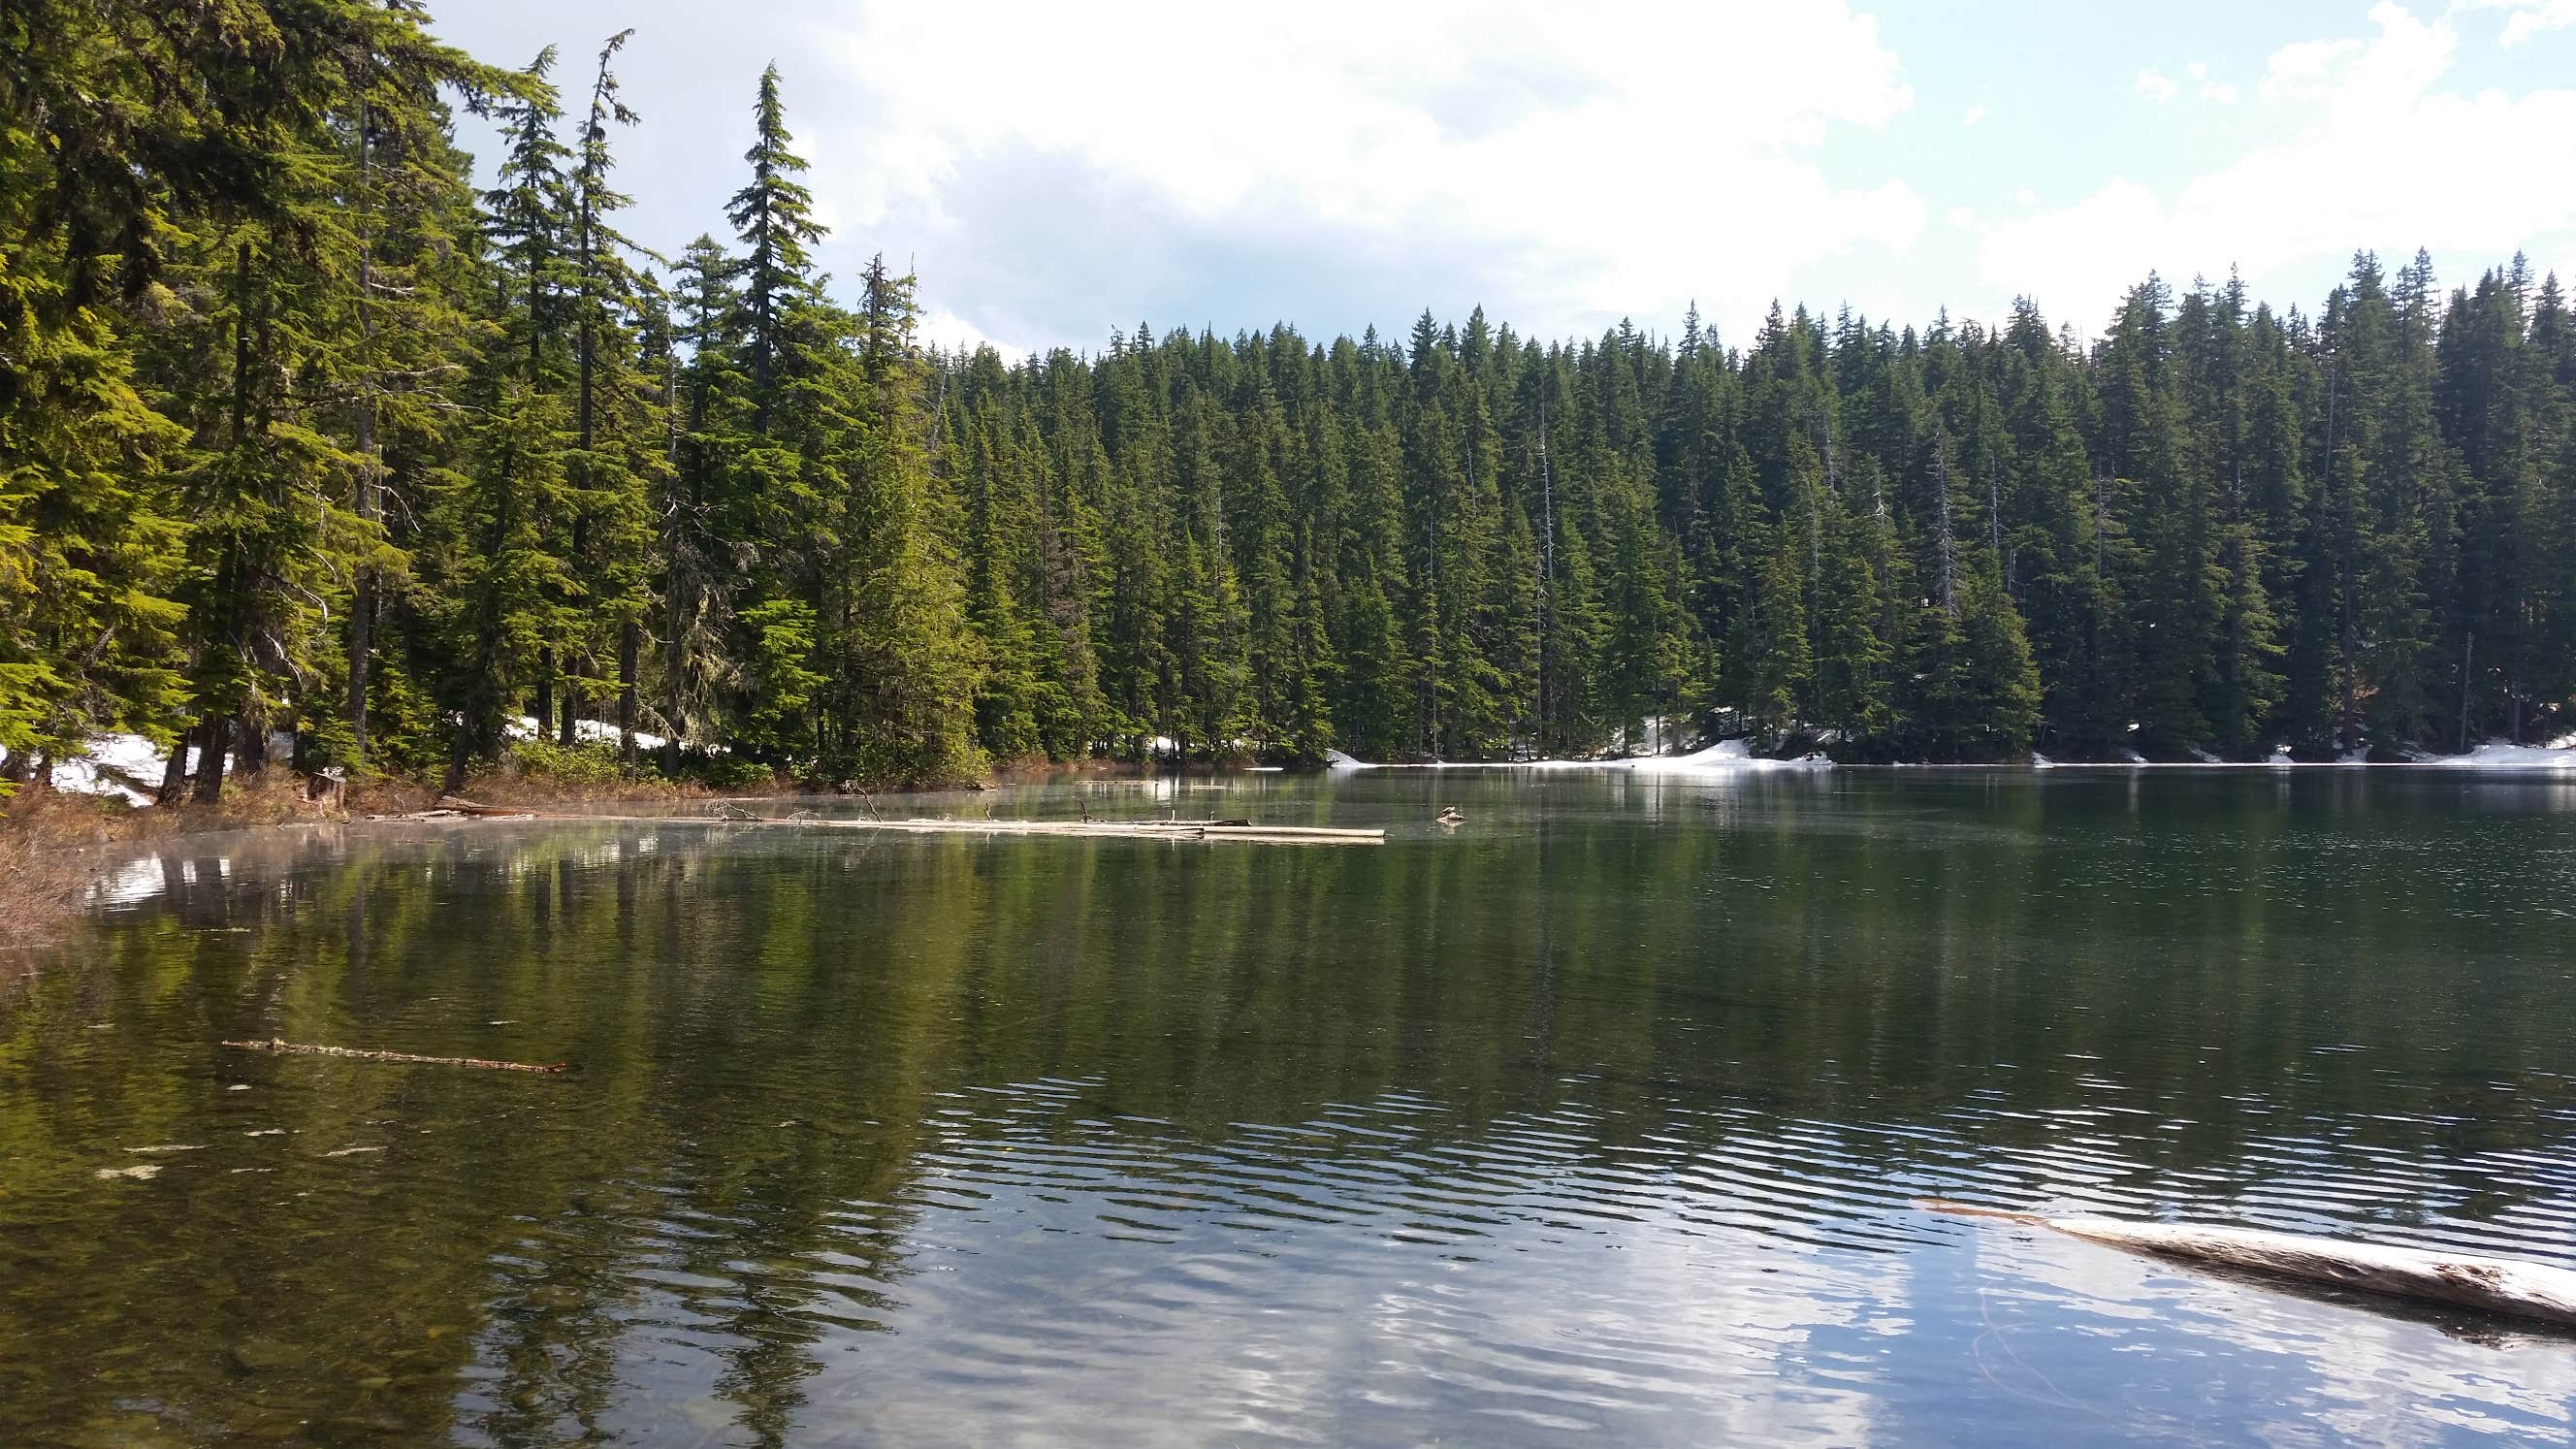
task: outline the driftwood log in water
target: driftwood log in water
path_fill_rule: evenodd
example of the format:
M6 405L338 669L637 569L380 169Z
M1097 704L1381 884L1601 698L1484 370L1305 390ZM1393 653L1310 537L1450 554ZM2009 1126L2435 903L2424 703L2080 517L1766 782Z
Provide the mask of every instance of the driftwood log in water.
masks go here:
M1930 1199L1919 1205L1934 1211L2044 1227L2091 1242L2135 1252L2214 1265L2260 1275L2452 1305L2576 1328L2576 1270L2512 1259L2439 1250L2340 1241L2243 1228L2129 1221L2096 1217L2051 1217Z
M457 1057L443 1057L288 1042L281 1039L224 1041L228 1048L286 1054L311 1055L382 1063L439 1065L538 1074L559 1074L568 1070L565 1063L540 1064Z
M1264 844L1330 844L1375 845L1385 843L1385 829L1255 825L1144 820L1047 820L952 817L899 819L821 819L809 818L582 815L563 818L588 822L668 826L706 826L989 836L1032 836L1146 839L1188 842L1238 842Z
M533 812L524 807L488 805L469 801L453 795L440 795L434 808L439 811L451 811L479 818L521 818L531 816Z

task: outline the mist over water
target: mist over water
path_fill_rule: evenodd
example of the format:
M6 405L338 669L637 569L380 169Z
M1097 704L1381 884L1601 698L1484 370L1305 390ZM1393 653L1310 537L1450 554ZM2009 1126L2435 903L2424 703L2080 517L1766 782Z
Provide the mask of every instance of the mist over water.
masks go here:
M1912 1205L1934 1195L2050 1211L2176 1216L2576 1262L2576 785L2384 775L1820 773L1694 778L1481 772L1067 784L932 802L961 815L1210 814L1391 829L1380 849L843 833L577 822L205 837L128 867L98 925L0 997L0 1442L192 1444L225 1437L546 1445L588 1435L647 1444L1630 1442L2568 1441L2576 1432L2576 1340L2479 1319L2287 1293ZM574 1065L563 1078L246 1055L222 1040L263 1038Z

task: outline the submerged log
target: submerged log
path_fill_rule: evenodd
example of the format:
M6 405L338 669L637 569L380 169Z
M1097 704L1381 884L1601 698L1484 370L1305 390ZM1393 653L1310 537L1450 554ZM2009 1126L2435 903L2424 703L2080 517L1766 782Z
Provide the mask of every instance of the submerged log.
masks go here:
M2130 1221L2097 1217L2052 1217L1928 1199L1918 1204L1928 1210L2043 1227L2094 1243L2165 1258L2204 1263L2264 1276L2470 1308L2576 1328L2576 1270L2520 1260L2443 1250L2348 1242L2244 1228Z
M565 1063L539 1064L459 1057L443 1057L288 1042L274 1038L265 1040L226 1041L221 1044L229 1048L285 1054L311 1055L382 1063L439 1065L538 1074L559 1074L568 1070Z

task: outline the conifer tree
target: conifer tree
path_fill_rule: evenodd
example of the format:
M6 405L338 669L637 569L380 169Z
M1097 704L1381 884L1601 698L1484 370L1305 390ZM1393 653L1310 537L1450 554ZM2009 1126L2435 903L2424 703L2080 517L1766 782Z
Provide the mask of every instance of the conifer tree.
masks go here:
M632 762L639 705L643 614L648 602L647 557L653 476L669 465L659 377L647 375L640 352L640 330L655 323L634 258L645 254L615 226L615 214L630 202L612 187L611 127L635 125L639 117L622 102L612 62L633 31L610 36L600 54L568 184L572 273L573 439L567 465L573 513L567 562L585 581L586 607L565 629L566 658L589 667L568 673L559 731L560 744L574 746L583 686L599 687L598 655L613 656L620 758Z
M724 206L735 251L702 236L660 280L623 226L612 141L631 122L607 40L568 144L546 68L496 73L436 43L412 7L242 0L224 24L172 26L132 0L27 0L0 25L0 441L0 784L34 781L104 730L193 739L202 794L291 731L296 763L459 778L510 748L522 709L565 745L613 707L625 761L644 727L664 734L663 771L773 769L814 781L955 781L994 757L1574 757L1729 732L1856 759L2394 754L2555 737L2576 719L2576 329L2559 285L2514 257L2443 295L2423 253L2389 272L2365 252L2315 316L2254 304L2241 281L2133 287L2091 347L2020 300L1996 327L1937 314L1920 327L1778 305L1737 350L1692 311L1669 343L1631 322L1559 343L1423 312L1403 339L1134 327L1094 354L924 350L909 280L878 264L836 291L774 66L760 78L746 182ZM499 121L491 190L474 194L448 124L457 103Z
M824 229L813 217L813 197L799 179L808 164L790 149L794 140L785 123L779 71L773 62L761 76L755 110L755 142L742 158L752 166L752 179L728 201L726 216L746 250L738 269L743 318L740 345L754 401L752 432L766 435L775 405L782 357L788 350L786 335L796 308L807 300L813 271L809 249L823 238Z

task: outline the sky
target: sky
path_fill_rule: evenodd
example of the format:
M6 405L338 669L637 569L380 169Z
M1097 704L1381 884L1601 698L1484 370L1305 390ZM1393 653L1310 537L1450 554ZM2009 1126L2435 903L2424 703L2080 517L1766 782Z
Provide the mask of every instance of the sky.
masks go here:
M2521 253L2576 280L2576 0L2181 0L2121 6L2041 0L1751 0L1591 5L1322 0L1273 7L1159 0L1094 5L854 0L432 0L436 31L484 60L517 66L554 44L568 107L582 102L603 39L633 26L617 70L640 124L616 140L632 235L667 254L722 223L722 202L743 181L757 76L774 60L829 239L819 261L846 280L875 252L916 270L929 341L1098 350L1115 327L1262 329L1284 319L1318 340L1370 326L1400 337L1423 310L1457 320L1473 308L1543 338L1594 335L1625 320L1670 336L1694 303L1727 342L1746 341L1774 301L1903 322L2000 317L2018 295L2089 336L2150 270L2181 288L2239 270L2257 298L2312 310L2361 248L2397 262L2426 247L2448 286ZM491 134L469 119L462 140L488 159Z

